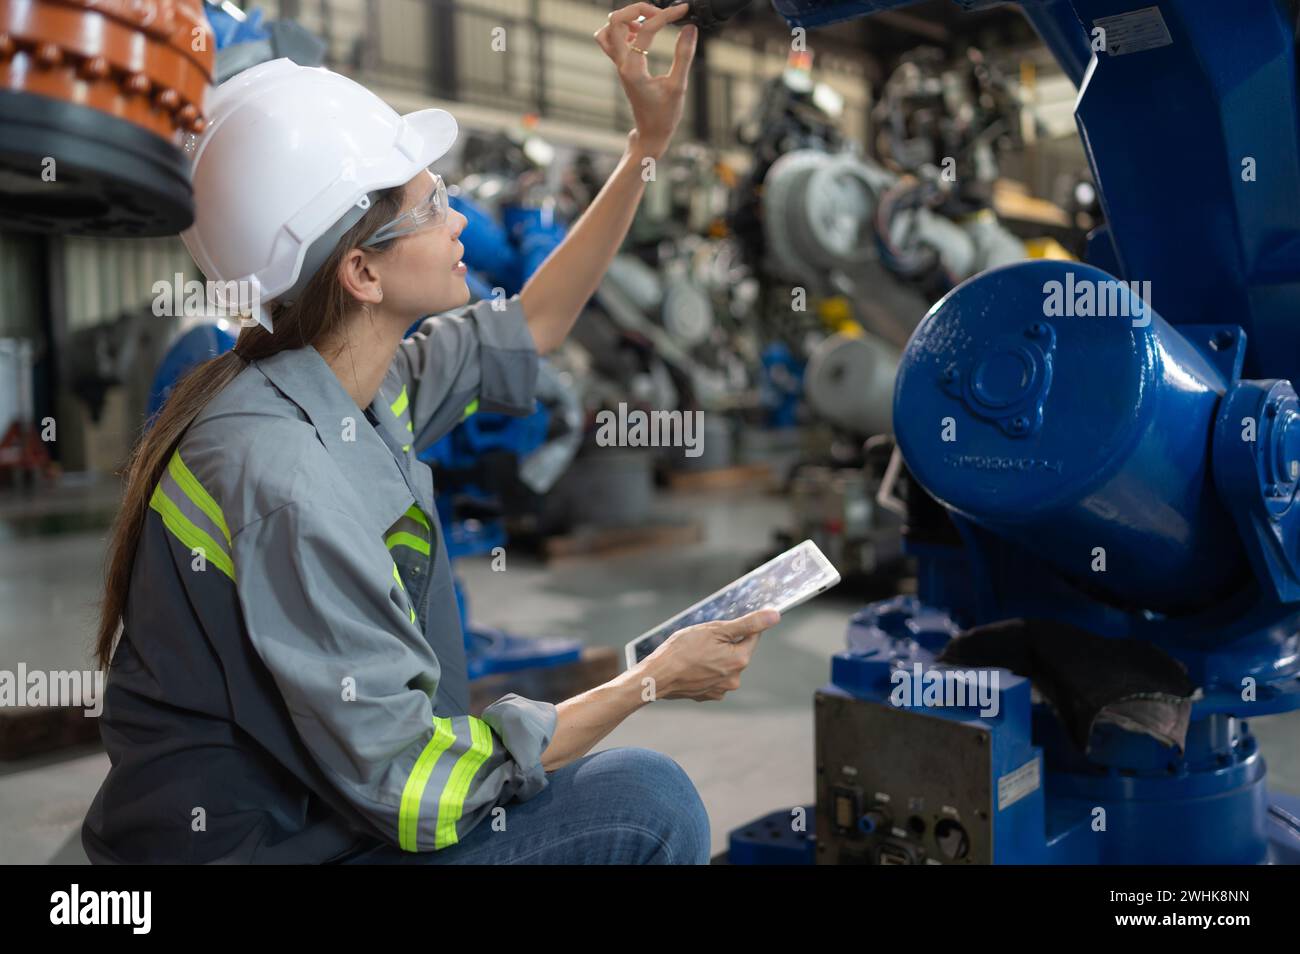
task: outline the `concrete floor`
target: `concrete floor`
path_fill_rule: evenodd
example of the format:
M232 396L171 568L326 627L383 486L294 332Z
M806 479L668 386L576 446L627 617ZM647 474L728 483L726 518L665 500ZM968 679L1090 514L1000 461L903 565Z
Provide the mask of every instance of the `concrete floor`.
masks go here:
M850 594L832 592L792 612L764 638L739 691L721 703L665 702L644 708L622 725L599 747L644 746L670 755L687 770L700 792L711 818L714 851L723 850L729 829L775 809L813 800L812 693L827 680L830 654L841 647L846 619L861 603ZM663 497L665 511L698 519L705 527L704 541L689 548L555 562L546 566L507 554L507 571L494 573L486 560L465 561L460 569L470 594L474 620L524 633L577 635L591 645L615 647L751 568L766 550L786 511L780 499L722 491ZM103 554L103 532L92 518L24 518L0 536L0 666L12 670L21 659L31 668L84 668ZM94 746L0 765L0 863L85 863L78 832L81 819L109 763L103 751ZM1268 759L1273 786L1300 795L1300 714L1252 722ZM102 513L106 497L102 485L74 491L86 498L88 511ZM0 499L0 517L33 512L12 499Z

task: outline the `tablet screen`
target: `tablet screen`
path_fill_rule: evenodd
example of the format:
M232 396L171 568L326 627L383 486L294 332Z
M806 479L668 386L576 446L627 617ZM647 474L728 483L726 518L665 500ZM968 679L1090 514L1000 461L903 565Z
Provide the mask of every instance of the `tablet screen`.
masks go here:
M653 652L677 630L699 623L720 620L730 620L767 607L773 607L783 612L839 582L839 575L811 541L806 541L777 557L682 613L642 635L629 646L628 661L630 665L640 661Z

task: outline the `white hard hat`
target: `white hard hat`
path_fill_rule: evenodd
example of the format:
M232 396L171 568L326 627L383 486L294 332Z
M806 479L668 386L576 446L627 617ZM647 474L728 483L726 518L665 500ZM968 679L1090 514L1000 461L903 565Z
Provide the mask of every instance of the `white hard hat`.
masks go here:
M209 99L209 126L185 144L192 154L196 220L182 235L183 242L207 278L219 283L238 281L255 290L254 302L287 301L298 295L341 238L370 208L372 192L404 184L447 152L456 139L457 123L447 111L431 108L401 116L364 86L327 69L300 66L284 58L253 66L219 85ZM265 309L255 308L254 318L270 331L271 323Z

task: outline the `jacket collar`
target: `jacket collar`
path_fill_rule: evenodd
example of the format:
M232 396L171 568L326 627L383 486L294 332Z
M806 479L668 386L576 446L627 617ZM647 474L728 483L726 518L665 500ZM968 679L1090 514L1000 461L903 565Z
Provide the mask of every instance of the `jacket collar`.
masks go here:
M381 536L401 517L415 499L393 453L317 350L311 344L300 348L289 349L255 362L255 366L308 417L332 460L356 495L374 532ZM393 415L387 406L382 406L382 391L368 409L380 422Z
M368 409L374 416L383 435L399 459L404 459L403 447L410 445L413 439L413 433L407 430L405 422L409 419L409 400L404 400L400 403L405 406L400 414L394 412L394 408L400 406L396 402L405 389L391 367Z

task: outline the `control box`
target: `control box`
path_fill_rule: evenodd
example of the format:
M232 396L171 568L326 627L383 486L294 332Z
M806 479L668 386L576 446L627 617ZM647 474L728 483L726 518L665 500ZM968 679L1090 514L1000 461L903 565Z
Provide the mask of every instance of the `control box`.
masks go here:
M992 733L987 726L944 718L846 695L819 692L815 695L817 864L987 864L993 862L993 796Z

